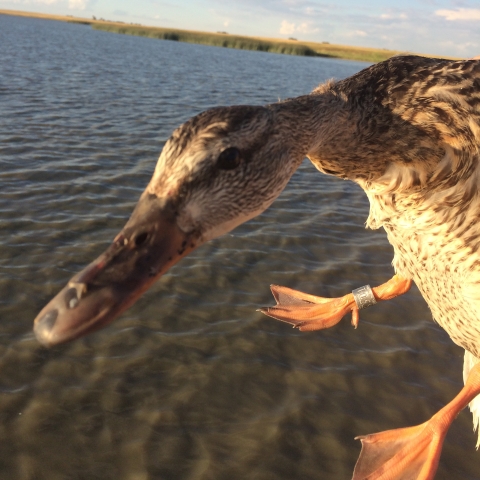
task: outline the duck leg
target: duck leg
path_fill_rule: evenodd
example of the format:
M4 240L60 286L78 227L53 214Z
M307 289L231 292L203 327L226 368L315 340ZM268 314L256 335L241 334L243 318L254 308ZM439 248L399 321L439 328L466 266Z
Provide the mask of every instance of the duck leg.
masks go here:
M428 421L418 426L387 431L375 434L357 437L362 443L362 449L354 471L352 480L432 480L436 472L445 436L451 424L461 410L467 406L480 392L480 364L476 364L471 370L466 382L465 386L455 398Z
M329 328L338 323L347 313L352 312L352 325L356 328L359 321L359 308L352 293L336 298L327 298L311 295L285 287L275 285L271 285L271 291L277 303L275 307L265 307L258 310L267 315L276 319L290 324L302 331L309 331ZM389 281L372 289L373 295L376 301L388 300L407 292L411 285L411 281L396 274Z

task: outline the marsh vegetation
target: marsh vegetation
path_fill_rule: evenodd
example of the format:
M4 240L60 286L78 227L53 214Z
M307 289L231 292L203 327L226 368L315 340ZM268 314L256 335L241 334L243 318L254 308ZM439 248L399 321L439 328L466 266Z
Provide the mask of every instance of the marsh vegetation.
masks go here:
M153 27L97 22L92 22L92 28L120 34L136 35L145 37L230 48L294 55L329 57L374 62L382 61L401 52L382 49L377 49L336 45L325 42L320 43L299 41L295 39L284 40L256 37L250 37L228 34L223 32L211 33Z
M288 39L281 39L233 35L226 32L206 32L144 26L137 24L129 24L122 22L93 18L92 19L69 16L64 16L7 10L0 10L0 14L23 16L63 21L80 24L89 25L95 29L115 33L140 36L152 38L221 47L284 54L306 56L335 58L376 63L405 52L380 48L371 48L332 44L328 41L316 42L305 42L292 37Z

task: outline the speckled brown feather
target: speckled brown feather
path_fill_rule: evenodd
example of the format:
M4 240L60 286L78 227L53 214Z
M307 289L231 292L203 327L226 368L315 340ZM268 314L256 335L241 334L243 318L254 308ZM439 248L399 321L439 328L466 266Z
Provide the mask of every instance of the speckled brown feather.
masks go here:
M394 58L371 67L343 81L325 83L312 93L310 100L317 95L324 100L325 105L336 105L316 128L320 134L313 149L308 152L311 160L321 171L356 181L364 188L371 205L367 226L374 228L384 227L395 252L393 266L403 277L413 279L430 307L434 318L447 332L453 341L465 349L464 380L480 358L480 64L480 58L463 61L452 61L409 56ZM475 431L479 432L477 448L480 444L480 396L470 403Z
M415 281L430 307L434 317L456 342L476 357L480 357L480 231L478 219L480 212L479 188L480 180L480 60L453 61L410 56L393 58L370 67L347 79L338 82L330 81L306 95L263 107L239 106L212 109L189 120L174 133L165 147L148 191L158 196L167 195L179 210L179 224L183 229L212 230L204 238L212 238L260 212L273 201L306 155L321 172L356 181L365 190L371 205L367 226L374 228L384 227L395 252L393 264L398 273ZM245 161L241 170L224 173L216 171L215 162L222 150L233 146L239 148ZM214 225L218 217L224 224Z
M194 236L198 244L227 232L267 208L284 188L293 173L306 155L321 172L357 182L365 191L370 201L370 213L366 223L369 228L384 228L394 249L393 267L406 280L414 280L431 309L434 318L447 332L454 342L466 349L464 368L465 377L480 358L480 60L453 61L403 55L372 66L345 80L325 82L310 94L262 107L244 106L220 107L201 113L177 129L164 147L147 193L171 206L180 230ZM217 161L225 150L234 148L239 153L239 167L225 171L218 167ZM474 427L480 425L480 401L478 397L469 404L474 414ZM304 316L311 316L311 307L306 306Z
M205 242L229 231L265 210L282 191L306 155L320 171L356 182L365 190L370 202L369 228L384 228L394 249L393 265L407 288L413 278L430 307L434 317L456 343L465 349L464 373L465 377L480 360L480 60L453 61L406 56L393 58L372 66L345 80L325 83L309 94L270 105L218 107L199 114L178 128L165 145L152 178L126 226L106 252L71 280L34 320L37 339L49 346L76 338L109 322L132 303L154 281L188 252ZM295 325L305 330L314 327L332 325L352 309L353 295L348 293L332 311L320 298L296 310ZM470 403L476 427L480 422L480 396ZM275 287L276 298L299 299L281 287ZM78 302L72 308L69 299L73 289ZM353 309L353 323L358 322L358 310ZM292 320L291 308L282 318ZM276 311L288 310L280 305Z
M480 183L480 61L451 61L409 56L393 58L369 68L345 80L320 87L311 95L334 96L339 100L335 136L323 139L315 150L308 153L312 161L322 171L353 180L361 185L369 197L371 209L367 225L373 228L384 227L395 252L393 264L397 272L415 281L431 309L434 317L457 343L474 355L480 358L480 226L478 221L480 213L479 187Z
M50 346L78 337L109 322L132 303L154 281L188 252L205 242L229 231L265 210L282 191L306 155L320 171L356 182L365 190L371 204L367 227L384 228L394 249L393 265L407 288L413 278L429 305L435 319L465 351L465 376L480 359L480 60L454 61L407 56L393 58L372 66L345 80L327 82L307 95L264 106L235 106L214 108L192 118L174 132L162 151L153 176L126 226L106 252L79 274L40 312L35 321L35 333L41 342ZM321 299L296 310L295 324L305 330L333 325L352 309L353 294L340 298L333 312ZM475 425L480 422L480 397L472 401ZM71 308L68 297L73 291L81 293L80 303ZM275 310L284 312L284 319L292 320L292 310L279 305ZM274 287L274 293L292 299L286 288ZM353 308L353 323L358 322L358 309Z

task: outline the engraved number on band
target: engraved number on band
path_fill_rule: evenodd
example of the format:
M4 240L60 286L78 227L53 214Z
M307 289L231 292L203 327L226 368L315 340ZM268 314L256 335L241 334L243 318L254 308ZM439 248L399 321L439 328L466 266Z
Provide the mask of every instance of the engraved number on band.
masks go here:
M365 285L352 291L355 301L359 310L373 305L377 303L374 296L370 285Z

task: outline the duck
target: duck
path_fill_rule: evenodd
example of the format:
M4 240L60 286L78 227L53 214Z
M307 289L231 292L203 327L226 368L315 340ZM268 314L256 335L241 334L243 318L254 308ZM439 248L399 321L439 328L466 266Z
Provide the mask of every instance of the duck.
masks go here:
M433 318L464 351L464 386L454 399L422 425L361 436L362 449L353 474L353 480L434 479L446 431L460 410L470 405L476 430L480 423L480 169L480 60L450 60L409 55L394 57L371 66L344 80L325 82L310 93L263 106L242 105L215 107L195 116L176 129L163 147L152 177L126 224L103 254L70 279L64 288L42 309L34 321L34 332L39 342L49 347L81 337L106 325L134 303L159 277L203 243L226 233L264 211L274 202L306 156L321 173L356 182L365 191L371 206L366 226L373 229L383 228L394 250L392 279L381 285L361 287L338 298L324 298L276 285L271 287L276 306L260 308L260 312L305 331L329 328L351 313L354 326L359 324L359 309L402 295L415 283L432 312Z

